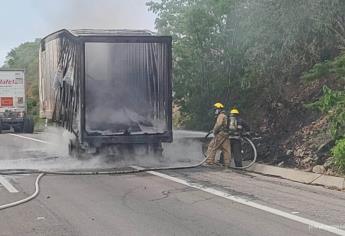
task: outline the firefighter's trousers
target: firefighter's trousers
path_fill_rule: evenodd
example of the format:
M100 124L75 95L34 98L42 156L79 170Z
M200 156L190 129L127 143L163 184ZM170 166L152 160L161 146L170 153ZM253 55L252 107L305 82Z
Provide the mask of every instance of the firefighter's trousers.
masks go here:
M206 163L211 165L215 163L215 158L217 151L222 151L223 153L224 159L224 163L225 167L230 165L231 155L231 148L230 141L228 136L229 135L224 132L220 132L219 134L215 135L215 136L211 141L208 146Z
M235 165L237 167L243 167L242 164L242 149L241 140L239 139L232 139L231 142L231 147L232 155L234 159Z

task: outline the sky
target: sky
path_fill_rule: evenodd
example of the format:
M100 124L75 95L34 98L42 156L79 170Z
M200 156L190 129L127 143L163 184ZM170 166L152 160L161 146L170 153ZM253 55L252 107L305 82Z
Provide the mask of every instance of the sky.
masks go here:
M0 0L0 26L1 30L0 37L0 66L2 65L8 52L22 43L35 40L37 38L42 38L51 33L64 28L73 29L101 28L108 29L146 29L154 31L154 27L155 15L149 11L145 3L149 0Z

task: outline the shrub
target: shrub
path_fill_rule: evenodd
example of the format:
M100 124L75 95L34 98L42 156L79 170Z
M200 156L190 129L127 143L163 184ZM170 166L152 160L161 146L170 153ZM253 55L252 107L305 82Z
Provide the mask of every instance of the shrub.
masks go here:
M334 164L339 168L340 172L345 173L345 138L338 140L332 150Z

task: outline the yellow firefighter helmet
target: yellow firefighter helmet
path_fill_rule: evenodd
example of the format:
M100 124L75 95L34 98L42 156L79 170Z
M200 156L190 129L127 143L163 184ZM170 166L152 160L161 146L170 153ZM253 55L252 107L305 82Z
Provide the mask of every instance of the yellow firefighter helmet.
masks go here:
M236 108L232 108L230 112L230 114L232 114L239 115L240 113L238 109Z
M224 109L224 105L221 103L218 102L214 104L214 108L217 109Z

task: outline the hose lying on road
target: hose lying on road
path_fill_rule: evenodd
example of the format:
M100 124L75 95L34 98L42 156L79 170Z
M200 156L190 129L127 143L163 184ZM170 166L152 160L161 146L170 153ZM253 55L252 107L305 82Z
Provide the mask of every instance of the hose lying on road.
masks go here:
M0 206L0 210L1 210L12 207L28 202L37 197L40 191L39 187L39 183L41 179L41 178L46 174L42 173L41 174L40 173L36 179L35 184L35 192L30 196L21 200L7 204L2 205Z
M114 175L131 174L152 171L173 170L180 169L184 169L195 168L201 166L205 162L207 158L205 153L203 153L204 159L200 162L196 164L192 165L185 166L167 167L143 168L138 168L127 170L101 169L103 170L98 169L80 170L61 171L55 170L57 171L51 171L35 169L4 169L0 170L0 175L7 175L30 174L39 174L35 182L35 192L30 196L21 200L14 202L8 204L0 205L0 210L16 206L27 202L37 197L40 192L39 183L42 177L47 174L54 175ZM256 160L257 154L255 146L250 139L247 138L247 140L253 148L254 152L254 161L247 166L243 167L230 167L236 169L243 169L247 168L253 164Z
M57 171L51 171L35 169L6 169L0 170L0 175L7 175L30 174L39 174L35 182L35 192L30 196L21 200L14 202L2 205L0 205L0 210L3 210L7 208L14 207L32 200L38 196L40 189L39 183L43 176L47 174L54 175L116 175L129 174L153 171L167 170L184 169L199 167L205 162L207 158L204 158L202 161L196 164L187 166L166 167L146 168L139 168L128 170L122 170L106 169L98 170L94 169L84 170Z
M243 136L242 139L249 143L250 146L253 151L253 157L250 163L247 165L246 166L232 167L230 168L242 170L246 169L250 167L256 162L257 158L257 150L255 145L251 139L245 136ZM204 137L205 141L203 142L206 142L213 133L213 131L210 131L210 132L206 134L205 139ZM230 140L234 139L241 140L241 138L232 136L229 136L229 138ZM206 158L206 148L203 152L204 157Z

